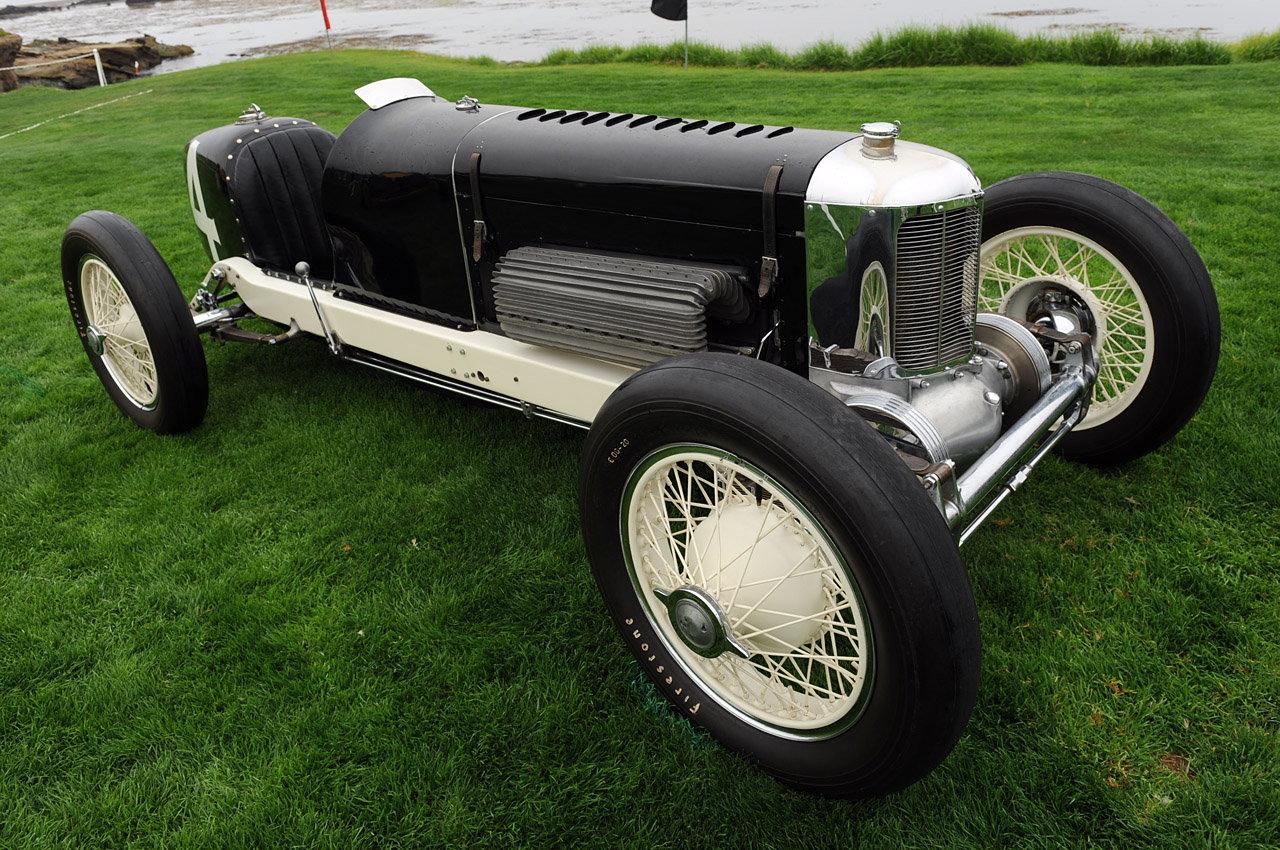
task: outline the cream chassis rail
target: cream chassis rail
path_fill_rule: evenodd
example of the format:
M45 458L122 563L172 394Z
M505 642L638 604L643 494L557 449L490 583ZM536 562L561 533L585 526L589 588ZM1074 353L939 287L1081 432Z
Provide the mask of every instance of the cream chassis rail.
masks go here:
M608 397L635 369L482 332L455 330L334 297L332 292L265 273L246 258L234 257L217 262L210 273L220 269L243 303L258 316L326 339L331 332L340 345L339 352L348 359L435 386L587 429ZM1097 371L1095 363L1086 363L1078 346L1071 361L1040 400L957 479L950 461L941 476L936 470L922 475L922 483L962 544L1003 499L1016 490L1043 456L1080 421ZM196 318L202 330L211 324Z
M286 325L294 323L304 331L323 338L325 334L316 306L341 344L441 376L452 390L468 385L490 400L496 394L525 404L526 413L532 414L531 404L541 416L587 428L611 392L637 369L516 341L495 334L456 330L333 297L331 292L314 288L317 305L313 306L307 286L266 274L245 258L235 257L220 261L214 267L226 271L226 279L247 306L260 317ZM354 356L358 360L378 367L379 363Z

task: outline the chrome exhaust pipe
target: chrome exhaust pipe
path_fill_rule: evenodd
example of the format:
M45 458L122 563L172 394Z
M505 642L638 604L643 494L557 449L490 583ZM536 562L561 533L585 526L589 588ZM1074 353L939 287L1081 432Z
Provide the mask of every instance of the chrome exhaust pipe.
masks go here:
M955 480L953 491L942 495L940 506L950 527L954 529L995 491L1000 490L958 535L958 542L962 544L1006 497L1026 481L1032 469L1082 419L1094 378L1092 371L1077 365L1070 365L1063 368L1044 395L980 457ZM1060 418L1061 424L1051 431Z

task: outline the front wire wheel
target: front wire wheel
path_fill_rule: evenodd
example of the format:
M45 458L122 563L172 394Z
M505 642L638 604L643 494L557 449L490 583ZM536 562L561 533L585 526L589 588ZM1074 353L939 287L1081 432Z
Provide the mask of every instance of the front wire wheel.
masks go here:
M917 480L866 422L816 385L773 365L742 357L704 354L671 358L637 372L615 391L596 417L583 452L579 494L584 539L597 583L628 648L674 709L784 781L807 790L847 797L883 795L920 779L942 761L965 728L976 695L980 654L976 608L953 538Z
M1054 227L1022 227L1001 234L983 245L979 297L979 309L1025 318L1034 314L1034 303L1047 289L1061 288L1080 298L1092 321L1091 334L1100 365L1090 407L1075 431L1096 427L1122 412L1141 392L1150 373L1156 346L1156 335L1149 306L1132 273L1102 245L1077 233Z
M636 468L625 490L626 553L631 579L666 647L679 655L684 666L695 670L720 702L750 723L803 737L830 737L856 719L873 658L863 605L843 559L812 516L777 482L741 459L706 446L668 446L653 453ZM680 591L691 585L701 591L700 598Z
M1117 465L1146 454L1173 437L1194 415L1207 393L1216 369L1220 340L1220 323L1216 298L1207 271L1189 240L1165 214L1134 192L1100 178L1071 173L1045 172L1018 176L995 184L985 194L978 306L1019 320L1046 323L1060 330L1089 332L1100 364L1087 417L1058 445L1064 456L1096 465Z

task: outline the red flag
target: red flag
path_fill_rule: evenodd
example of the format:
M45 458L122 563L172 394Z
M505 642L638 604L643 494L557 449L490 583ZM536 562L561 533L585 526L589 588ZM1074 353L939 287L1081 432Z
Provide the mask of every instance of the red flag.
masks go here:
M324 18L326 29L327 30L331 29L330 21L327 13L327 9L326 5L325 0L320 0L322 11Z

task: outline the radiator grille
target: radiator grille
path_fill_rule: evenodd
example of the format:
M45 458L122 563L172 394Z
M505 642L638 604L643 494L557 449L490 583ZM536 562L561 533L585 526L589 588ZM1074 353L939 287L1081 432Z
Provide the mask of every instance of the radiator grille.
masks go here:
M903 368L918 371L933 369L967 358L973 346L973 328L978 302L978 245L981 217L976 206L906 219L898 233L897 267L893 315L893 356Z

